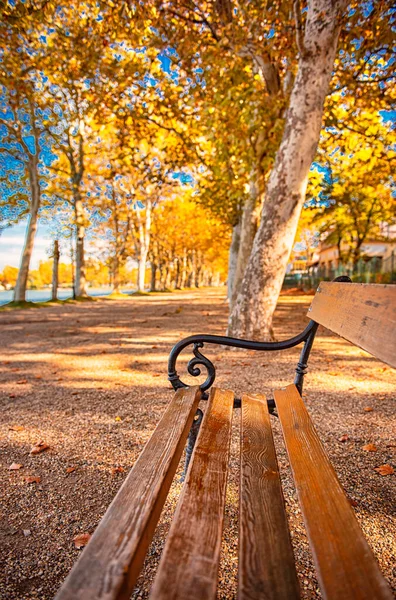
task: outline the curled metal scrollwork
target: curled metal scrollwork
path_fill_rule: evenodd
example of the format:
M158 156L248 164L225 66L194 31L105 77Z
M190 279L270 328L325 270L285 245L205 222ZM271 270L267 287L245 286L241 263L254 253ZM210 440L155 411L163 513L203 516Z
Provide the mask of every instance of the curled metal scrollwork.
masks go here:
M190 359L187 368L189 374L194 377L198 377L202 372L200 367L204 367L207 372L207 378L200 386L201 391L203 392L211 387L215 379L216 371L212 362L198 350L205 345L202 341L189 341L188 337L187 339L180 342L173 349L169 359L168 379L171 383L175 390L187 387L187 384L181 381L175 367L177 357L183 348L192 343L193 343L193 350L194 358Z
M189 361L187 369L190 375L195 377L201 375L201 368L197 365L202 365L206 369L207 373L207 377L204 383L200 387L202 391L204 391L210 388L214 381L216 372L213 363L205 356L199 351L199 348L203 348L204 344L202 341L194 343L193 353L195 357Z

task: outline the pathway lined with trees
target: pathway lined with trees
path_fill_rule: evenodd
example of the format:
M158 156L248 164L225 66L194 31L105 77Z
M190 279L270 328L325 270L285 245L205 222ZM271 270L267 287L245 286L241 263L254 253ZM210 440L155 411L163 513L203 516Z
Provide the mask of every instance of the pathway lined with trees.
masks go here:
M106 264L116 294L122 283L122 270L133 262L136 267L136 289L143 291L147 266L151 267L151 288L181 287L228 278L230 310L229 331L235 335L271 338L271 320L296 235L301 213L312 229L335 240L341 250L340 261L358 263L363 242L379 231L379 223L394 223L391 168L394 136L390 118L394 104L392 30L394 16L388 1L351 6L344 0L311 0L306 7L298 1L265 5L258 1L237 7L229 0L206 5L152 0L139 4L86 2L61 6L51 0L8 4L1 8L2 73L1 143L3 196L0 202L0 230L27 217L28 229L15 289L15 300L24 301L38 221L49 225L53 240L59 240L61 255L71 257L75 296L86 296L89 260Z

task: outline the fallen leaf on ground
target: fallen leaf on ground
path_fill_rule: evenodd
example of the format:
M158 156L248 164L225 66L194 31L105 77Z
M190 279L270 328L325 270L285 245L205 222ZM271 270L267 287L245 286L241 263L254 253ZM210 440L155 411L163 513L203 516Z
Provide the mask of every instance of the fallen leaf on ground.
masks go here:
M367 412L372 412L374 409L371 407L364 407L364 411Z
M27 382L27 380L25 379L21 379L23 380L19 380L15 383L19 385L23 384L26 384Z
M122 466L118 466L111 469L113 470L111 471L114 476L116 473L120 473L125 471L125 470Z
M13 463L9 466L9 470L18 470L22 468L23 466L24 465L20 464L13 462L15 463Z
M16 395L15 394L11 394L10 393L9 398L16 398Z
M83 534L78 534L73 540L76 548L79 549L87 545L87 544L91 537L91 534L87 533L81 533Z
M31 531L29 530L21 530L23 531L23 535L26 537L31 535Z
M69 466L66 470L66 473L70 473L74 472L77 468L78 467L72 466L70 468Z
M343 442L347 442L345 441L349 440L349 436L346 434L342 435L339 439L338 437L338 441Z
M11 426L10 425L9 430L14 431L23 431L25 429L24 426L14 425L15 426Z
M364 450L368 452L375 452L379 449L373 444L368 444L364 446L363 445L363 450Z
M384 464L374 469L382 476L384 476L394 474L394 470L392 466L388 464Z
M120 416L116 416L115 419L115 421L122 421L121 417Z
M352 498L348 496L348 500L351 505L351 506L355 507L358 506L358 502Z
M40 483L41 481L41 477L39 476L27 476L29 477L25 477L25 479L26 483L30 484L35 483Z
M36 375L35 378L38 379L42 379L42 376L40 375Z
M30 452L31 455L35 455L40 453L50 448L50 446L43 441L41 441L32 447L32 448Z

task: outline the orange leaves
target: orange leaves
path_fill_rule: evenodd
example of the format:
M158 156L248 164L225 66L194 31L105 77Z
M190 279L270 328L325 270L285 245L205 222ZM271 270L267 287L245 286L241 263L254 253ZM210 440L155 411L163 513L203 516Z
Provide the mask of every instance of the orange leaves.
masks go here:
M22 466L24 465L17 463L13 462L8 468L10 470L18 470L24 467Z
M75 466L71 466L67 468L66 469L66 473L69 474L75 471L78 468Z
M73 540L76 548L79 549L87 545L91 537L91 534L87 533L81 533L83 534L78 534Z
M363 408L364 412L372 412L374 409L372 407L368 406Z
M42 440L37 443L37 444L33 446L30 452L31 455L36 455L50 448L50 446L43 441Z
M387 464L385 464L375 468L374 470L378 472L381 476L385 476L394 474L394 469L391 465Z
M12 425L14 426L9 426L9 430L12 431L19 432L24 430L25 429L24 426Z
M363 446L363 450L367 452L375 452L379 449L373 444L370 443Z
M28 384L27 383L29 382L25 379L20 379L22 380L19 380L15 383L18 385Z
M39 476L27 476L29 477L25 477L25 479L26 483L31 484L36 483L40 483L41 481L41 477Z
M121 473L125 471L125 470L122 466L113 467L111 471L113 476L117 474L117 473Z
M338 441L343 442L343 443L349 440L349 436L346 434L342 435L339 439L338 437Z

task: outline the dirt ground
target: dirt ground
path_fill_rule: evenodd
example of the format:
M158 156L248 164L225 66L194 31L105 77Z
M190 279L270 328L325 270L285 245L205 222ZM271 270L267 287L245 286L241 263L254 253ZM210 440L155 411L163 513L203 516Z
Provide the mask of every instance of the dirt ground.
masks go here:
M174 342L192 333L224 333L228 308L224 300L224 289L205 289L131 298L124 300L106 300L0 313L0 339L1 463L0 599L51 599L82 550L76 548L73 540L78 534L92 533L159 420L172 395L166 376L166 358ZM386 578L396 591L396 562L395 475L381 475L374 468L386 464L395 466L395 371L321 328L315 344L303 395L319 433ZM270 393L272 388L292 382L299 349L278 353L233 352L214 347L206 351L218 367L217 385L241 391ZM303 598L316 598L320 595L277 421L274 417L275 436ZM219 598L234 598L236 588L238 499L237 438L239 411L235 410L235 430L220 574ZM181 485L175 479L141 577L132 597L146 598ZM307 323L305 314L311 297L281 296L274 326L278 340L298 333ZM42 440L50 449L31 456L31 447ZM362 448L370 443L377 448L372 452ZM9 470L13 463L22 467ZM29 477L41 479L29 483Z

